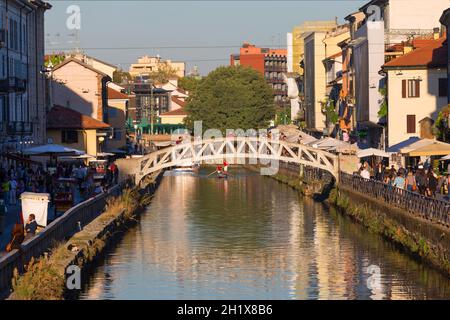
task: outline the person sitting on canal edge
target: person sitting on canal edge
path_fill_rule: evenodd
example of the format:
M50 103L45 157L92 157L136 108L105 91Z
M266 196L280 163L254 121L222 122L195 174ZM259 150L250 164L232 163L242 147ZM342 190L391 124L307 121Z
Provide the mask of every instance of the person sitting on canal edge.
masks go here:
M24 240L25 237L24 232L24 228L22 223L16 223L13 228L12 235L12 239L8 244L6 247L6 251L9 252L16 249L20 249L20 246Z
M28 220L25 226L26 238L27 239L35 235L37 230L38 225L36 221L35 220L35 216L34 214L30 214L28 218Z

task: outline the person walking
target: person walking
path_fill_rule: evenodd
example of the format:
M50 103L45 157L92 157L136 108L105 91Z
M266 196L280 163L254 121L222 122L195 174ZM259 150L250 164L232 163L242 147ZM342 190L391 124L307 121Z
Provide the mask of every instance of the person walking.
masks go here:
M10 186L10 197L9 204L15 206L17 203L17 190L18 184L15 178L12 177L9 182Z
M400 170L397 174L397 176L394 181L393 186L398 188L401 189L405 189L406 182L404 177L403 176L403 172L401 171Z
M437 185L438 183L437 178L432 170L429 170L428 173L428 185L427 192L429 197L435 198L436 194Z
M406 189L411 192L416 190L417 186L415 177L412 171L413 170L410 170L407 175L406 180Z
M421 195L425 195L426 194L427 186L427 178L423 169L423 166L419 165L418 169L416 173L416 181L419 192Z

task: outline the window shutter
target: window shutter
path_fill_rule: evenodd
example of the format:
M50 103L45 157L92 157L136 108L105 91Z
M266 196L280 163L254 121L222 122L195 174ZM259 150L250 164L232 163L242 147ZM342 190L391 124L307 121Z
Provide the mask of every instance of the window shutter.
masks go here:
M412 133L416 133L416 116L414 115L407 115L407 132L408 134Z
M406 98L407 88L407 82L406 80L402 80L402 98Z
M415 80L415 97L420 97L420 82L419 80Z

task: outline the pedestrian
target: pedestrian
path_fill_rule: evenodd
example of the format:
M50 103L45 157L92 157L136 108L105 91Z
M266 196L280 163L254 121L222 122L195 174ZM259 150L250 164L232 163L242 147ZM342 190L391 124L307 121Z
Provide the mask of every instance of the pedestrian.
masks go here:
M9 204L15 206L17 203L17 186L18 186L17 182L15 178L11 178L9 182L10 186L10 197Z
M38 225L35 219L36 218L34 214L30 214L28 218L27 222L25 226L26 237L25 238L26 240L30 238L36 234L37 229Z
M13 250L20 249L20 246L24 240L25 237L23 224L19 223L16 223L13 228L11 238L12 236L12 240L7 244L6 249L7 252L11 252Z
M397 174L397 176L394 181L393 186L394 186L400 189L405 189L405 180L403 176L403 172L401 171L400 170Z
M370 180L370 172L366 166L364 166L364 167L360 174L363 179Z
M415 191L417 188L417 186L414 174L413 174L412 170L409 170L406 179L406 189L409 191Z
M432 170L429 170L428 173L428 186L427 190L428 196L434 198L436 194L437 185L438 183L437 178Z
M423 169L423 165L419 165L416 174L416 182L419 192L421 195L425 195L426 194L427 186L427 178Z

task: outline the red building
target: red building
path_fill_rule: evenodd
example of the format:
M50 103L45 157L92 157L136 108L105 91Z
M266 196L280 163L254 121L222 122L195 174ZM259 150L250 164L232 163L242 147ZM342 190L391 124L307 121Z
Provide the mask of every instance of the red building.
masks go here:
M280 49L260 48L245 42L240 49L239 54L231 54L230 63L232 66L241 65L250 67L260 72L265 78L267 82L274 89L274 100L276 104L281 107L288 106L290 105L287 95L287 85L284 80L283 73L287 72L287 49Z

